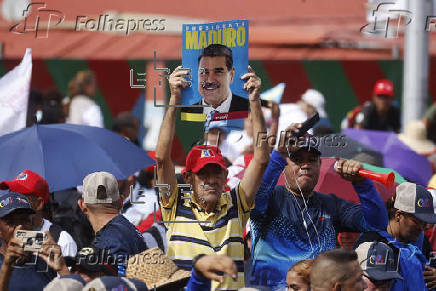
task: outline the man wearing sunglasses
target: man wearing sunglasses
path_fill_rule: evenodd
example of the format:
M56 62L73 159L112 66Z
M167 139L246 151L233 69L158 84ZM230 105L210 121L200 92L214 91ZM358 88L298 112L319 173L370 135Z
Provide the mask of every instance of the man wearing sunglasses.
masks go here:
M367 291L389 291L395 279L399 279L401 280L404 278L398 273L399 265L399 253L395 254L393 249L383 242L379 242L366 242L361 244L356 250L358 256L358 260L364 273L364 280L367 285Z

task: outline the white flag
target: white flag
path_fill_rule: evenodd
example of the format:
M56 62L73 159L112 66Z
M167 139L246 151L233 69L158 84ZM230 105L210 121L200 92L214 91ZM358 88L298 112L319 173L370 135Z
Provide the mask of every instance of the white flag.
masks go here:
M0 80L0 136L23 128L26 126L26 118L32 70L32 60L31 49L27 47L24 57L20 64L3 76Z

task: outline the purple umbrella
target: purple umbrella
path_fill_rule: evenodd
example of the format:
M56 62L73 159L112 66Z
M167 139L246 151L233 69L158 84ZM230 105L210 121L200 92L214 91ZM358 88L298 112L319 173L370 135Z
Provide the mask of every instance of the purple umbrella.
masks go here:
M426 187L432 175L432 168L430 163L425 157L418 154L398 139L397 135L392 132L379 131L356 129L346 129L341 131L348 136L359 141L359 142L372 148L382 153L384 157L384 166L395 170L401 174L405 178Z

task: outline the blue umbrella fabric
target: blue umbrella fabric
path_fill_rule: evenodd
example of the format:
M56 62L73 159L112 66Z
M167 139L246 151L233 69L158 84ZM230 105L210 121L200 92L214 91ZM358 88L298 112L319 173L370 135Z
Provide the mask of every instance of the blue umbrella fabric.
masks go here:
M405 178L413 182L421 185L425 187L432 175L432 168L428 159L420 155L411 149L400 140L395 133L391 132L356 129L345 129L342 132L354 139L382 153L384 157L384 167L394 169Z
M0 137L0 180L12 180L17 174L26 169L32 170L45 178L49 185L51 192L67 189L82 184L84 177L90 173L98 171L104 171L112 173L118 179L124 179L135 172L153 164L154 160L146 154L146 152L123 137L107 129L95 127L69 124L52 124L48 125L36 125Z

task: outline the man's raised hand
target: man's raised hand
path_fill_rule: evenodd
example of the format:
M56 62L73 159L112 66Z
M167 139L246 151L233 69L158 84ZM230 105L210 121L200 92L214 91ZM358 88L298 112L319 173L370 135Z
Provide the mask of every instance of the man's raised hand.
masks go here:
M179 66L175 68L175 69L168 78L171 96L170 105L179 105L181 102L181 88L185 88L189 86L188 80L187 82L185 78L186 77L192 78L189 74L188 70L182 70L182 66Z
M298 134L300 129L302 125L301 123L294 123L292 124L286 128L284 134L279 133L279 142L277 148L277 152L281 154L284 158L289 157L289 155L299 150L300 148L298 147L299 139L295 138L294 134ZM307 133L302 137L303 139L307 134Z
M261 79L257 76L251 66L248 66L248 70L249 72L245 74L241 77L241 79L246 81L244 85L244 89L246 89L249 93L249 100L254 101L259 100L260 98Z

